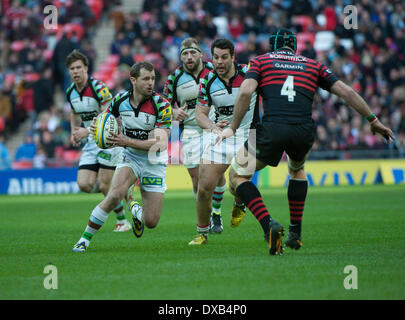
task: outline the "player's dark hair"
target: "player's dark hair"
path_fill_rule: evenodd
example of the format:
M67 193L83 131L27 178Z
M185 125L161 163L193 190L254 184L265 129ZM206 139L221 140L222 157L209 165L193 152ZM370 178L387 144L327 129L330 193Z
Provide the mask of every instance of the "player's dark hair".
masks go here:
M219 38L214 41L211 46L211 53L213 56L214 50L214 48L225 49L229 49L231 56L235 55L234 54L234 47L233 43L229 40L224 38Z
M67 56L66 61L66 66L68 67L73 63L79 60L81 60L85 66L89 66L89 62L87 56L83 54L83 53L76 49L75 49Z
M270 49L271 51L275 51L282 48L287 47L291 48L294 52L296 52L297 46L297 40L295 34L290 30L285 28L281 28L276 31L270 36L269 41Z
M152 63L145 61L140 61L142 62L138 62L131 67L130 72L130 76L136 79L137 78L140 76L141 69L145 69L150 72L154 70L154 67Z

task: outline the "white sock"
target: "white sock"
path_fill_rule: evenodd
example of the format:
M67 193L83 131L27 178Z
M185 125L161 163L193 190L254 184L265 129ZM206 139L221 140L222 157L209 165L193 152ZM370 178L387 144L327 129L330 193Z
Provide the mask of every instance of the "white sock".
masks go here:
M79 243L80 243L84 242L86 247L89 247L90 243L90 241L82 237L81 237L78 242Z

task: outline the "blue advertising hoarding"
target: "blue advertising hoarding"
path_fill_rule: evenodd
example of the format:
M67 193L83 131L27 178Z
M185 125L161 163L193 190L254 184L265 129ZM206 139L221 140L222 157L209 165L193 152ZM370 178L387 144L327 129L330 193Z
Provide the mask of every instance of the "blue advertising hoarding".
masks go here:
M0 171L0 194L14 195L35 194L61 194L76 193L80 192L76 181L77 177L77 168L60 168L56 169L43 169L21 170L10 170Z

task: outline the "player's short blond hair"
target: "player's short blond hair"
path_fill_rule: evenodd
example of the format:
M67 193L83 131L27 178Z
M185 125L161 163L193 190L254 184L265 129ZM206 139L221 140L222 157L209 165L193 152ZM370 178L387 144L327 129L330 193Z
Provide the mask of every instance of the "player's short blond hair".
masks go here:
M194 45L195 45L199 48L200 48L200 44L199 44L198 40L192 37L190 37L185 39L184 39L181 44L181 47L190 47Z

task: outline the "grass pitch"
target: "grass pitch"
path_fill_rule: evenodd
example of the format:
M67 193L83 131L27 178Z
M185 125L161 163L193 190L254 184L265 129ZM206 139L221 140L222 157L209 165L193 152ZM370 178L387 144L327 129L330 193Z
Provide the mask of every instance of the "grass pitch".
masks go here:
M270 256L260 226L249 211L239 228L230 228L229 221L232 199L227 190L223 205L224 230L222 234L209 236L209 245L198 247L187 245L194 236L196 217L192 192L167 191L161 219L156 229L146 229L142 238L136 239L132 232L114 233L115 217L111 217L96 235L86 253L73 253L72 248L84 229L92 209L102 199L101 195L0 196L0 299L140 299L144 300L213 299L229 300L316 299L405 299L405 184L395 186L313 187L309 189L303 220L303 247L298 251L288 250L281 256ZM289 217L285 188L261 191L273 217L288 229ZM58 290L44 289L44 269L49 263L57 267ZM344 270L347 265L356 266L358 274L358 289L347 290L344 286L345 275Z

